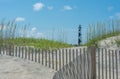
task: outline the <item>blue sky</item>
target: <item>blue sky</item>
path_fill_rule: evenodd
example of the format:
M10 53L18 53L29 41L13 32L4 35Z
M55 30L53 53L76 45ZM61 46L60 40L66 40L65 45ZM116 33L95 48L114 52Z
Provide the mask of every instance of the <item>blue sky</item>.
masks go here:
M0 0L0 22L4 17L7 21L9 20L13 20L14 18L16 22L21 25L28 24L30 24L30 29L29 27L28 32L26 35L27 37L44 38L58 40L60 41L64 41L68 43L76 44L77 42L77 29L80 23L82 26L82 32L83 42L85 39L85 35L84 35L89 24L95 23L99 21L104 21L112 18L117 19L119 19L120 17L120 0ZM19 25L18 27L20 27Z

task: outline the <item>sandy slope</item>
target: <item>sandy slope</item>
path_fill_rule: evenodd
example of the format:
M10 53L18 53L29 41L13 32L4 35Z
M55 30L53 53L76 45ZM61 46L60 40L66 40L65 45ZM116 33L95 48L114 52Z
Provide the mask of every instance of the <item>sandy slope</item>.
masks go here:
M98 46L106 47L110 48L108 47L113 48L118 48L118 47L115 41L118 40L120 40L120 36L112 36L114 37L110 37L105 39L98 42Z
M36 63L22 59L14 57L6 56L0 56L0 79L52 79L52 78L54 74L56 72L51 69L45 67L37 63Z

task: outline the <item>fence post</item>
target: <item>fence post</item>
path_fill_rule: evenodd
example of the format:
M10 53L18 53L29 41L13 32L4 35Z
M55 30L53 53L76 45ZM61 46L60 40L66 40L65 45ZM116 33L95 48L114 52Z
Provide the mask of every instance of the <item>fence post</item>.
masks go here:
M96 54L96 50L95 46L92 46L90 47L91 51L91 57L92 69L91 77L93 77L90 79L96 79L96 57L95 59Z

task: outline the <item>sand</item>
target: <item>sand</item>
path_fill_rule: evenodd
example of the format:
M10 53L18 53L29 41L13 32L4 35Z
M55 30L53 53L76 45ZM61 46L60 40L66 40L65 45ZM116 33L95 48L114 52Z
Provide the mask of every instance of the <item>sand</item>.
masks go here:
M55 73L55 71L51 69L41 65L38 63L37 63L30 61L22 59L15 57L6 56L2 55L2 57L0 54L0 79L52 79Z
M114 49L112 48L116 49L120 48L116 43L116 41L120 40L120 36L112 36L114 37L110 37L102 40L98 42L98 46L101 47L111 48Z

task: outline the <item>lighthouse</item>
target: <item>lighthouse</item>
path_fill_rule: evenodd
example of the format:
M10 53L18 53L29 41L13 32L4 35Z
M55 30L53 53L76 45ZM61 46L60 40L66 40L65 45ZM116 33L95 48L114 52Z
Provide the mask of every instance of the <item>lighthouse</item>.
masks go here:
M81 25L79 25L78 30L78 45L79 47L82 41L81 40Z

